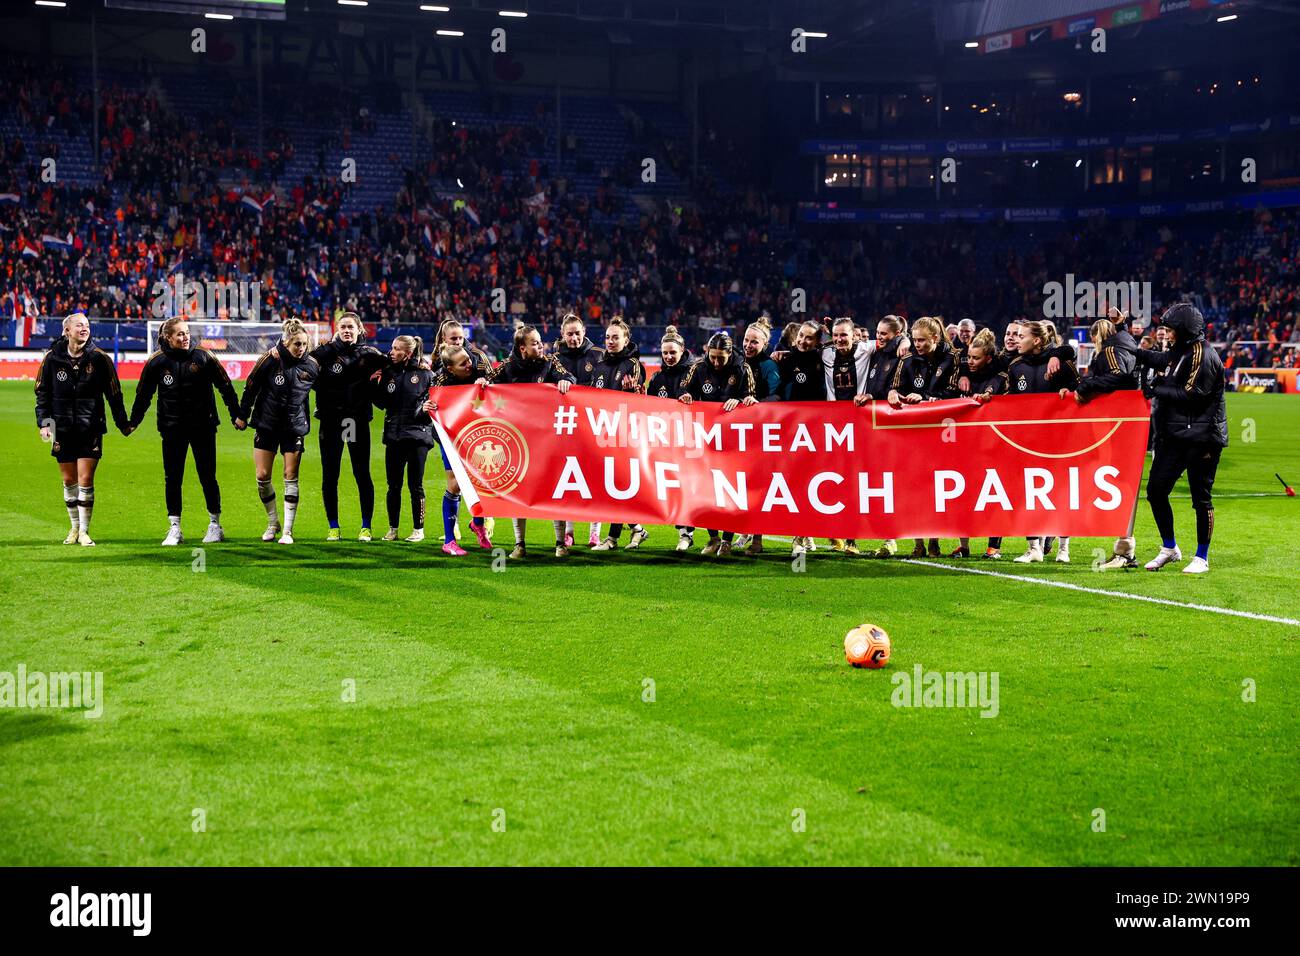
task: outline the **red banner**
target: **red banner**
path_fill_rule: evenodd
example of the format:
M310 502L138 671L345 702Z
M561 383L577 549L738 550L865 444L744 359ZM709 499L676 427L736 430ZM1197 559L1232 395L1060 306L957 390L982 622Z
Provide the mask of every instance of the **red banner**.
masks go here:
M558 518L685 525L747 533L853 538L1056 535L1123 536L1136 500L1143 468L1149 423L1147 402L1137 390L1100 396L1083 406L1053 394L997 397L984 406L966 398L893 409L882 401L859 407L847 402L763 403L726 412L716 403L685 404L656 397L577 387L562 396L553 385L517 384L434 389L439 431L473 513L503 517Z

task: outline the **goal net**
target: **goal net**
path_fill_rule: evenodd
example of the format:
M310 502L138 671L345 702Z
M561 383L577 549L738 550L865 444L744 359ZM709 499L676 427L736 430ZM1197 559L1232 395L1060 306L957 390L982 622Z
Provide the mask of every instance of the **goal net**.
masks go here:
M195 318L190 323L192 346L203 348L225 361L255 361L257 357L274 347L281 340L282 330L280 323L249 321L216 321ZM308 322L305 324L310 340L310 347L314 348L329 337L330 331L328 323ZM147 346L150 354L159 348L158 333L163 321L149 321Z

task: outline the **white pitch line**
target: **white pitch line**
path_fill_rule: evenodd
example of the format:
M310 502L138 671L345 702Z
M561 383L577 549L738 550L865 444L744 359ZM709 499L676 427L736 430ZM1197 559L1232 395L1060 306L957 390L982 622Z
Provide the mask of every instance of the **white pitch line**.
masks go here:
M1191 603L1083 586L1061 581L953 565L947 565L921 559L903 558L902 562L950 571L989 576L1028 583L1061 588L1073 591L1134 600L1157 604L1295 626L1300 626L1300 620L1214 606ZM792 541L789 537L764 535L766 539Z
M951 571L982 575L1098 595L1135 600L1156 604L1300 627L1300 620L1214 606L1183 602L1123 592L1087 587L1067 582L959 566L947 565L919 559L901 559L906 563Z

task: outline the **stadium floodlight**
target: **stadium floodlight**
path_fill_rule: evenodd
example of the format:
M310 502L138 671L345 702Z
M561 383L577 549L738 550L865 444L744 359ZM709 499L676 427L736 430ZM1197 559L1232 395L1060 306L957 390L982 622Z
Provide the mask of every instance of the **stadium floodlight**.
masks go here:
M1237 19L1239 15L1235 14L1224 15L1217 18L1216 22L1222 23L1232 21Z
M368 0L336 0L339 5L355 6L364 7L368 6Z
M498 11L498 15L502 17L527 18L529 13L523 11L504 10Z
M964 43L964 47L968 49L978 49L979 45L978 41L969 41Z
M458 30L453 30L439 29L435 33L440 36L459 37L463 37L465 32Z
M810 38L827 38L829 34L822 32L804 31L803 36Z
M204 17L208 19L221 20L233 20L234 16L230 14L215 13L209 12L204 14Z
M424 12L428 12L445 13L450 12L450 7L441 5L420 5L419 9Z
M35 5L40 6L59 8L63 8L67 6L65 0L35 0Z

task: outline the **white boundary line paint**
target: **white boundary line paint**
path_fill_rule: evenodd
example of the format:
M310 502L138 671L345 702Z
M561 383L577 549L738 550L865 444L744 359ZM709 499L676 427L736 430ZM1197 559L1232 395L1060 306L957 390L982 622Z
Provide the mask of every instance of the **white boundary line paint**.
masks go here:
M904 563L942 569L950 571L989 576L1028 583L1060 588L1073 591L1140 601L1156 604L1300 627L1300 620L1251 612L1159 598L1149 596L1082 586L1073 583L966 567L946 565L920 559L904 558Z
M1088 587L1067 582L967 567L941 564L931 561L903 557L903 563L935 568L942 570L988 576L1103 596L1121 598L1187 609L1300 627L1300 620L1214 606L1183 602L1135 594ZM788 537L764 535L765 539L789 541Z

